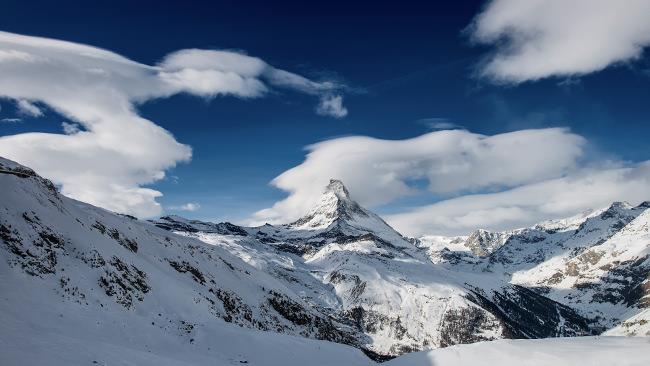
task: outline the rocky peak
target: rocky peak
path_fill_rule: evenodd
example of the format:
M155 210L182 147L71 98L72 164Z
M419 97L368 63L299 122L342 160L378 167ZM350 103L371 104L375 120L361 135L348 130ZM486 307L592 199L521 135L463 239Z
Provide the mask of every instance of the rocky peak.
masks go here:
M626 223L633 219L633 214L629 211L633 208L629 203L625 202L614 202L606 210L601 213L600 218L603 220L617 219L626 221Z
M492 232L482 229L478 229L471 234L466 240L464 245L472 251L476 256L481 257L487 256L504 244L511 234L504 232Z
M329 183L326 188L324 193L326 194L328 193L332 193L338 197L340 199L350 199L349 191L347 189L344 185L342 181L335 179L330 179Z
M361 206L350 198L349 192L340 180L331 179L317 203L307 214L290 225L291 227L305 229L315 229L328 227L339 220L349 220L356 216L361 216L365 217L369 215Z

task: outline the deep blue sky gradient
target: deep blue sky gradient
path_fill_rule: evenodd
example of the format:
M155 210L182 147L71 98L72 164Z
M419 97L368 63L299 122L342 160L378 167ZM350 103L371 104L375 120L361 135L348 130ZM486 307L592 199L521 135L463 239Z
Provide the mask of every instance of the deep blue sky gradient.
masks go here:
M168 178L151 186L165 193L160 201L165 207L198 201L203 208L185 216L217 220L239 220L285 196L267 184L271 179L304 160L304 146L336 136L360 134L379 138L398 139L413 137L429 131L422 118L443 118L478 133L492 134L528 128L567 126L590 141L591 157L611 156L632 161L650 159L650 102L650 61L648 57L629 65L623 65L577 79L551 79L512 87L495 86L474 77L476 66L489 50L471 45L463 30L483 5L478 1L424 3L404 1L386 4L329 1L318 6L310 2L194 1L174 4L161 1L60 2L4 1L0 10L0 30L61 39L105 48L142 63L154 64L171 51L188 48L239 49L274 66L315 79L334 78L345 82L351 89L344 99L350 115L340 120L315 115L315 98L283 91L254 101L223 97L208 101L185 95L149 102L139 108L143 116L171 131L179 141L194 147L193 160L168 172ZM0 136L29 131L61 132L61 117L48 112L45 118L27 119L20 123L0 125ZM380 213L397 212L403 207L428 203L436 197L412 197L377 209ZM14 117L11 104L0 99L0 118Z

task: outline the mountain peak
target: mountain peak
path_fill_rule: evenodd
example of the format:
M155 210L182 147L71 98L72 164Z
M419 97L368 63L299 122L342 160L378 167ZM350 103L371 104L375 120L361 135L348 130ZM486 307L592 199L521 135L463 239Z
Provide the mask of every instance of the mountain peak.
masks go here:
M330 179L329 183L326 188L324 193L334 193L338 198L343 199L349 199L349 192L343 183L343 182L337 179Z
M412 249L412 244L406 240L380 217L364 208L351 198L348 191L342 181L335 179L330 179L329 183L316 203L307 214L295 221L283 227L292 231L289 235L293 239L297 238L313 240L317 238L322 242L338 240L342 243L353 238L363 236L390 243L392 248L399 247Z
M360 208L356 202L352 201L346 188L340 180L334 179L330 179L329 183L326 187L316 205L311 209L307 215L299 219L290 225L295 227L310 228L323 228L328 226L339 219L349 217L352 212L360 213L365 215L364 210Z

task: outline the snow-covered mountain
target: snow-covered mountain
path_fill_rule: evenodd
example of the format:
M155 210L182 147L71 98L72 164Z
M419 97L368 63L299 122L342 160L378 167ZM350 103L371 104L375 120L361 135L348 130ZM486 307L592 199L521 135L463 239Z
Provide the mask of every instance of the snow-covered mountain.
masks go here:
M245 229L251 234L263 242L289 250L302 255L311 255L331 243L349 243L363 239L373 241L377 246L393 251L399 255L421 256L420 251L415 250L410 242L386 223L377 215L367 210L351 199L347 190L341 181L331 179L316 205L304 216L292 223L278 226L268 225L260 227Z
M403 237L378 216L356 204L340 181L330 181L317 205L302 218L288 225L243 227L227 223L210 223L169 216L150 222L109 212L62 196L50 181L11 161L0 159L0 316L2 360L15 365L28 349L51 350L33 353L31 363L73 364L110 362L119 353L139 364L163 362L170 364L305 364L317 357L324 364L366 365L372 363L361 351L378 361L408 352L504 338L537 338L586 335L608 329L611 334L641 334L646 333L648 300L648 204L632 207L621 204L571 220L542 223L536 227L503 233L479 233L457 238L429 237L418 240Z
M500 277L505 281L525 287L572 308L591 321L593 329L597 332L609 330L607 334L650 335L650 240L650 201L635 206L615 201L610 207L583 213L567 219L546 221L532 227L497 233L478 230L466 238L422 238L432 259L443 266L479 273L488 273ZM457 240L451 245L444 245L453 239Z
M339 323L352 326L355 339L364 340L361 346L378 356L393 356L422 349L444 347L455 344L505 338L533 338L584 335L592 333L588 321L573 310L524 287L504 282L502 278L469 271L460 271L433 263L421 242L403 237L376 215L355 203L341 182L332 180L315 206L303 217L291 224L231 229L232 235L217 229L225 224L212 224L169 217L156 221L157 225L220 247L292 287L308 303L324 312Z
M309 342L302 338L323 339L359 347L364 341L353 338L350 326L336 323L322 312L308 304L282 281L250 265L218 246L207 245L193 238L175 235L148 222L106 211L60 195L52 183L32 171L3 158L0 162L0 281L0 327L2 331L3 364L23 364L17 351L42 350L36 360L43 364L109 363L116 358L111 352L123 353L136 364L166 361L229 364L263 361L270 356L250 351L258 348L275 356L278 364L303 365L313 357L323 358L324 363L350 362L360 365L370 362L362 353L349 347ZM48 359L47 348L56 348L61 360ZM283 334L270 336L259 331L272 331ZM296 347L305 352L285 352ZM69 354L56 347L72 350Z

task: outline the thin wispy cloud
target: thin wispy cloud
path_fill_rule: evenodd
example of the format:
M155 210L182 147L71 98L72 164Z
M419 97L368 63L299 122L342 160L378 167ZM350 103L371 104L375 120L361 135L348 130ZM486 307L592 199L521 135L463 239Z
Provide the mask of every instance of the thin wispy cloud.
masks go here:
M494 50L487 58L480 68L481 75L497 83L520 83L554 76L565 77L579 76L599 71L611 66L636 60L642 56L644 48L650 45L650 0L613 1L609 0L574 0L570 1L556 0L492 0L474 20L468 29L474 42L493 46Z
M334 96L326 96L322 97L320 102L316 109L316 111L319 115L335 117L336 118L342 118L348 115L348 111L346 107L343 106L343 98L339 94Z
M22 121L22 119L18 118L4 118L0 120L0 121L4 123L17 123Z
M191 212L198 211L201 207L200 203L191 202L190 203L186 203L181 205L175 206L169 206L168 209L174 211L184 211Z
M16 104L17 109L20 114L31 117L39 117L43 116L43 112L38 106L31 102L27 100L23 99L19 99Z
M341 84L325 81L316 82L296 74L275 68L258 58L231 51L188 49L166 55L158 65L142 64L107 50L65 41L0 32L0 96L14 100L19 111L26 116L37 117L43 113L40 105L46 106L69 121L62 125L63 133L29 133L0 137L0 155L31 167L61 186L64 194L111 210L146 217L158 215L163 211L156 199L163 193L143 186L164 178L166 170L191 158L192 148L177 141L168 131L138 114L137 106L147 101L184 93L206 98L229 96L249 99L262 97L275 88L313 95L320 103L322 98L337 98ZM344 107L334 102L333 114L338 109L340 116Z
M423 125L432 130L443 130L460 129L464 129L465 127L452 122L446 118L434 117L426 118L420 119L416 122Z
M75 123L63 122L62 121L62 126L64 133L68 135L72 135L77 133L81 131L80 125Z

